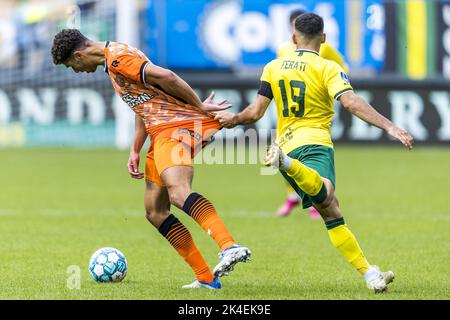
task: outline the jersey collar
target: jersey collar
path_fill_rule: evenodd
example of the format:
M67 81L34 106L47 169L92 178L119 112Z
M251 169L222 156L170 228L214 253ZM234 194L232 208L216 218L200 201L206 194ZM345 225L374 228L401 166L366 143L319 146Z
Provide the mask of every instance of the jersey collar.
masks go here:
M299 52L307 52L312 53L318 55L320 54L316 51L307 49L298 49L294 51L301 53Z

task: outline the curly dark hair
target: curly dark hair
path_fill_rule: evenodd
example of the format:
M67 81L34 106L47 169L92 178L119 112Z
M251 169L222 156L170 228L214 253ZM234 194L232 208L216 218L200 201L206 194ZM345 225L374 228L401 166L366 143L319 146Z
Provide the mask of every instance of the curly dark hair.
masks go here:
M322 33L324 29L324 23L322 17L316 14L312 13L304 13L296 18L295 23L295 29L299 32L309 37L314 37Z
M88 40L79 30L75 29L64 29L55 35L51 52L54 64L58 65L64 63L72 54L76 50L84 47Z

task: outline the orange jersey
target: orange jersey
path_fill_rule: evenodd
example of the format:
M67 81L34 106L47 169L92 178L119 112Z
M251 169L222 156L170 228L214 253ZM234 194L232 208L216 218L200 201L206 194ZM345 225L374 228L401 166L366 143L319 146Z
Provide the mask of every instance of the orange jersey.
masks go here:
M149 60L143 52L126 44L107 41L105 48L105 71L109 76L116 92L130 107L136 113L143 119L148 133L152 134L156 134L166 129L178 127L191 124L196 120L202 122L206 120L209 121L215 117L212 114L199 110L195 107L167 93L161 88L155 85L146 84L144 73Z

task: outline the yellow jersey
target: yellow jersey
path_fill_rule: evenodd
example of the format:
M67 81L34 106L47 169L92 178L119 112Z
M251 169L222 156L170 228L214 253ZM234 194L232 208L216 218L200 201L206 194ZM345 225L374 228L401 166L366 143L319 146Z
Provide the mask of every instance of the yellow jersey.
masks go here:
M292 54L273 60L265 66L261 79L261 86L258 93L275 100L277 111L277 141L286 154L300 146L307 145L322 145L333 147L330 130L332 119L334 115L334 99L338 99L342 94L353 89L345 72L337 63L323 58L315 51L298 49Z
M347 74L348 68L344 61L342 55L327 42L321 43L319 54L322 58L333 61L340 65ZM281 46L277 53L277 58L280 58L290 54L295 54L295 50L297 49L295 44L291 42L287 42Z

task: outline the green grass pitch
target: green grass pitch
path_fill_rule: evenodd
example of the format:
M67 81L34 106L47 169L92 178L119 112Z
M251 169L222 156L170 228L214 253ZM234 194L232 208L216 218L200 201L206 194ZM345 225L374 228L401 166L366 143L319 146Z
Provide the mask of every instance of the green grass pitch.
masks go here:
M393 299L450 299L450 188L450 149L418 147L410 152L397 145L388 147L336 147L337 193L346 222L356 236L370 263L395 271L396 279L385 294L375 295L368 291L363 280L330 244L323 222L310 220L306 211L298 209L289 217L277 218L274 213L286 194L281 175L265 176L259 175L260 165L196 165L194 188L213 202L236 240L252 249L253 257L250 263L237 265L234 272L222 280L224 290L212 292L208 290L186 291L179 287L193 281L193 273L166 241L146 220L143 213L143 182L130 179L126 171L127 153L112 150L8 149L0 151L0 245L1 266L0 299ZM128 273L123 283L99 284L91 280L87 267L90 256L97 248L111 245L125 253L129 266ZM198 225L178 209L173 209L174 214L187 225L211 268L217 263L218 248ZM68 267L73 265L81 267L81 289L68 289Z

